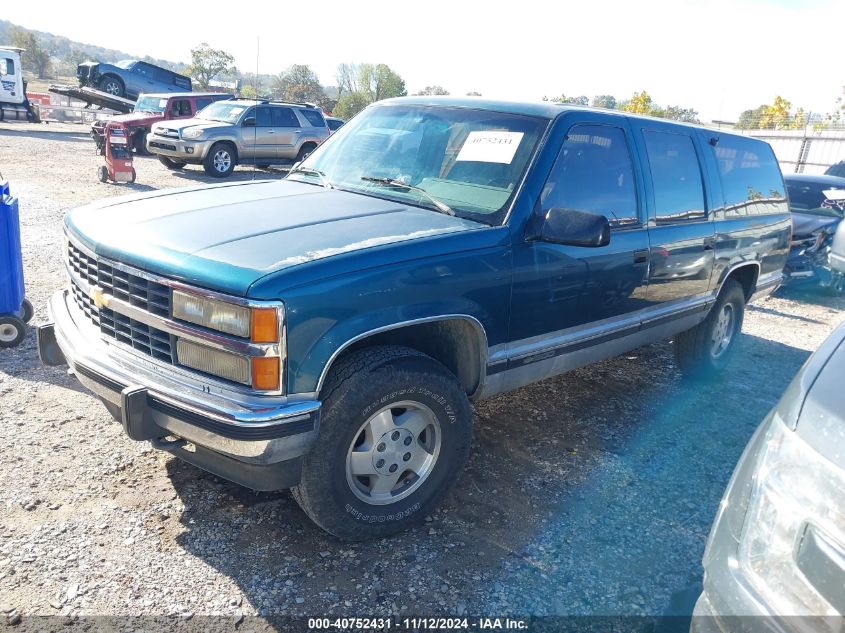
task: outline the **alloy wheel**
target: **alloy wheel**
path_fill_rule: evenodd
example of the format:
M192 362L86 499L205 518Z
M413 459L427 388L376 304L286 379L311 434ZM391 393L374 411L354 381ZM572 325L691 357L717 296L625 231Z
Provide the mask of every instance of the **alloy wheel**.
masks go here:
M735 332L735 326L736 322L733 305L725 302L716 318L711 339L711 353L713 358L718 358L726 352L732 342Z

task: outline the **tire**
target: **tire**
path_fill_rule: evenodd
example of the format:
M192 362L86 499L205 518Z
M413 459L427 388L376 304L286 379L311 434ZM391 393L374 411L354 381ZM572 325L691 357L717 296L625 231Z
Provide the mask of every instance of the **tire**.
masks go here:
M324 389L320 434L314 447L304 458L300 484L292 490L295 499L309 517L322 529L343 540L363 540L384 537L421 523L445 495L458 476L468 456L471 442L472 413L467 397L454 375L434 359L407 347L383 346L359 350L342 359L330 373Z
M24 298L21 308L21 319L25 323L29 323L34 315L34 308L32 304L28 299Z
M9 348L17 346L24 340L26 333L26 326L24 321L14 316L0 316L0 348Z
M228 143L222 142L218 142L211 147L206 157L203 161L203 166L207 174L216 178L224 178L229 176L232 172L236 163L235 153L232 146Z
M167 169L176 171L184 168L187 163L183 161L176 160L162 155L158 155L158 159L160 163L166 167Z
M132 167L129 183L135 183L136 179L136 170L133 168Z
M300 162L316 149L317 145L314 143L309 142L304 144L300 149L295 160L296 163Z
M834 297L845 296L845 274L834 272L831 284L826 287L827 294Z
M103 183L107 182L108 178L108 168L105 166L99 166L98 169L98 179Z
M136 154L140 156L144 156L149 154L146 147L147 132L143 130L139 130L134 134L133 139L133 143Z
M122 81L118 78L111 75L106 75L100 79L98 86L99 90L106 92L114 96L121 97L125 97L125 90Z
M746 299L743 287L737 280L729 279L725 283L716 301L705 320L695 327L678 335L675 340L675 354L681 370L685 375L696 378L703 378L723 370L733 354L742 328Z

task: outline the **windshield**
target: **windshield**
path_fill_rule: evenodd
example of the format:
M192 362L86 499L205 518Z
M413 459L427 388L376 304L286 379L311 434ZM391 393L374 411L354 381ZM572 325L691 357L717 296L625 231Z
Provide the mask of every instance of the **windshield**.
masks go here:
M244 112L252 106L224 101L220 101L207 106L197 113L196 118L207 120L229 123L236 123Z
M327 181L334 187L434 209L441 203L460 216L490 224L500 224L548 123L547 119L467 108L407 105L383 105L370 107L345 125L303 162L303 170L290 174L289 178L322 185ZM390 181L398 181L404 186L385 186Z
M135 64L137 60L121 60L123 61L119 61L114 64L115 66L124 69L129 69Z
M251 107L242 103L233 103L230 101L219 101L204 108L197 113L196 119L204 119L208 121L219 121L223 123L237 123L244 111Z
M162 113L165 111L167 105L168 99L160 97L146 96L141 95L136 103L134 110L137 112Z
M845 212L845 183L841 186L822 183L802 181L790 179L786 182L790 208L792 212L833 217L842 217Z

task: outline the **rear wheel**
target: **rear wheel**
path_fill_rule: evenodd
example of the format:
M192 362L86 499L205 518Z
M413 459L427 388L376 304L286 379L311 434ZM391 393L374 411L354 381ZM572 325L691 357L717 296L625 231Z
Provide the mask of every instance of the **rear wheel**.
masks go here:
M100 166L98 169L98 179L103 183L107 182L108 178L108 168L105 166Z
M14 316L2 316L0 319L0 348L10 348L19 345L25 337L26 333L26 326L24 321Z
M124 97L125 93L123 83L117 78L113 76L107 75L100 80L98 85L100 90L117 97Z
M132 167L129 183L134 183L136 179L136 170L133 168Z
M207 174L213 177L220 178L228 177L232 172L235 166L236 161L234 151L231 145L227 143L215 143L211 148L202 163Z
M703 377L722 370L727 364L734 351L742 327L746 299L743 287L737 280L729 279L724 285L716 301L705 320L697 326L678 335L675 340L675 350L678 363L684 373L693 377Z
M183 161L176 160L159 154L158 159L160 163L170 170L180 170L184 168L187 163Z
M304 457L301 483L293 490L294 498L313 521L327 532L346 540L361 540L387 536L417 524L439 503L456 479L468 456L471 440L472 412L466 395L455 377L440 362L412 349L392 346L368 348L351 353L331 371L324 390L320 435L312 451Z
M294 162L299 162L305 159L311 153L316 149L317 145L314 143L305 143L300 149Z

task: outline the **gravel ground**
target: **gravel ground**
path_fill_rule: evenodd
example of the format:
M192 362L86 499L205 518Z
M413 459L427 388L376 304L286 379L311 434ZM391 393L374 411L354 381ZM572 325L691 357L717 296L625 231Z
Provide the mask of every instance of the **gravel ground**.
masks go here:
M700 588L703 546L723 490L746 441L809 354L845 316L845 301L814 295L779 295L749 308L739 352L723 378L700 385L681 380L668 342L659 344L475 405L475 442L467 470L443 506L419 528L384 541L354 545L337 543L309 522L288 493L258 494L221 480L125 437L103 407L62 370L40 367L32 332L20 348L0 351L0 610L7 615L194 615L270 615L629 614L688 614ZM24 263L29 296L43 320L46 298L65 283L60 253L61 220L66 208L106 196L207 181L198 167L181 174L166 171L154 158L137 157L138 184L121 186L98 184L95 170L101 161L83 127L0 123L0 171L20 199ZM234 177L252 178L251 170L237 170Z

